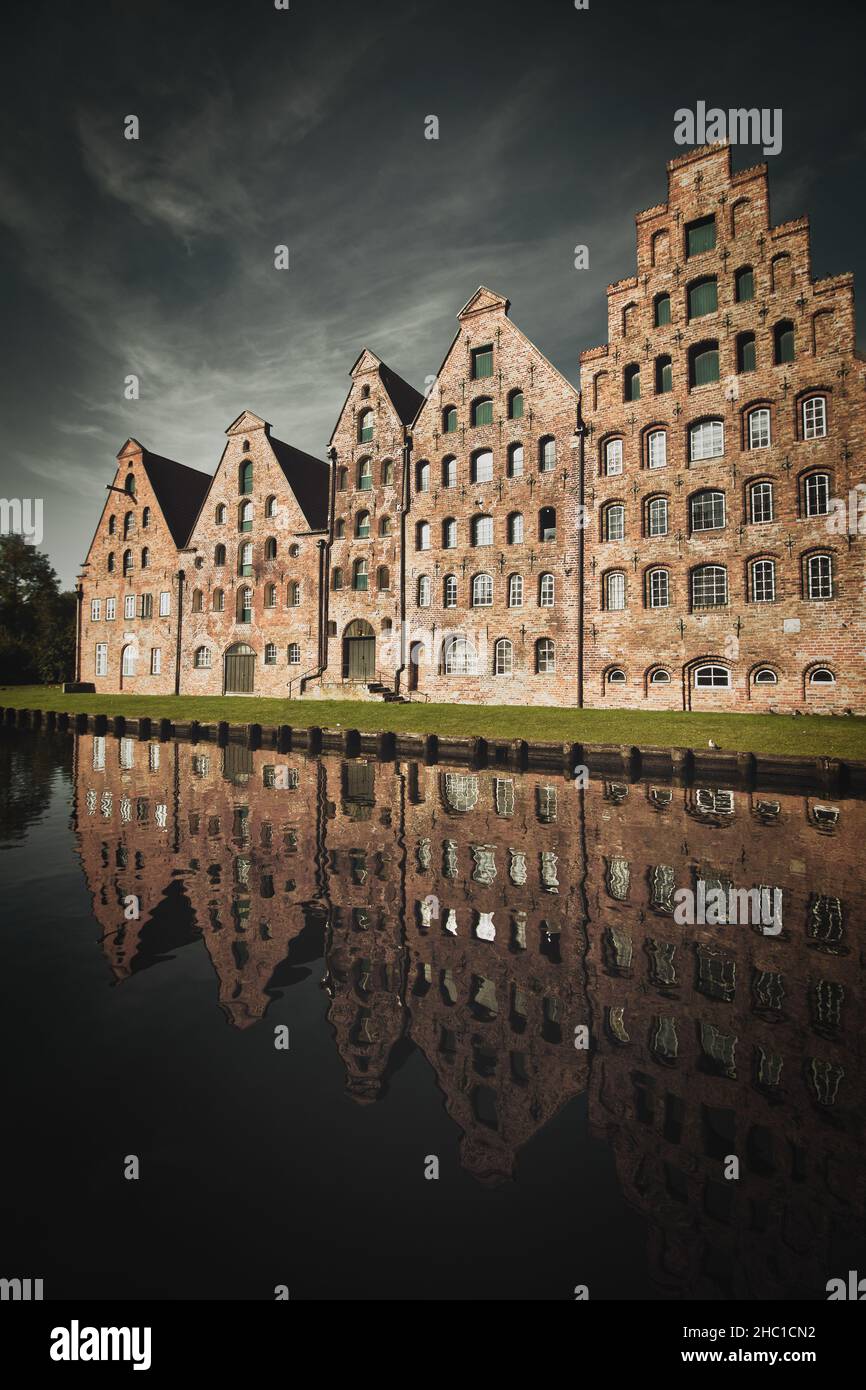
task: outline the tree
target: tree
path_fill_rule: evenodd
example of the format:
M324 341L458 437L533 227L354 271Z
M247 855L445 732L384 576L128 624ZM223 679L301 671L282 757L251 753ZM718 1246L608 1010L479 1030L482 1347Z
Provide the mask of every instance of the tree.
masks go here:
M73 592L60 593L58 578L47 557L19 535L0 536L0 681L7 683L25 683L36 680L57 681L72 678L74 663L76 597Z

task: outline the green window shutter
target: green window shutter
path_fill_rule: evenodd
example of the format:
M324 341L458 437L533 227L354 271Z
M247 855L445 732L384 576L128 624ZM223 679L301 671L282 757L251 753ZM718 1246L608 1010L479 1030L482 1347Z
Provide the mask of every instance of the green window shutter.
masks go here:
M698 386L719 381L719 357L717 348L710 348L696 355L694 359L694 385Z
M522 392L516 392L512 399L512 404L511 419L517 419L523 418L524 412L524 398Z
M457 432L457 412L456 408L451 408L446 411L445 418L445 433Z
M744 340L741 345L741 360L740 369L743 373L756 370L756 345L753 337Z
M475 423L477 426L493 424L493 400L479 401L475 407L474 418Z
M473 380L493 376L493 351L492 346L473 350L472 359L473 368L472 372Z
M659 388L661 393L672 391L672 364L669 362L662 366L660 374L660 384Z
M244 494L252 493L253 489L253 469L252 462L247 461L242 465L241 492Z
M794 332L793 328L788 328L779 334L778 341L778 362L781 364L794 362L795 356Z
M687 253L688 257L714 249L716 242L716 225L714 216L709 216L693 223L687 227Z
M640 370L638 366L627 369L626 380L625 399L633 401L640 399Z
M696 318L716 311L718 306L717 297L717 283L715 279L710 279L692 286L689 290L689 319Z
M744 302L754 299L754 278L752 268L747 268L737 272L736 283L736 296L737 302Z
M656 326L662 326L669 325L671 321L671 304L669 295L663 295L656 302L656 307L655 322Z

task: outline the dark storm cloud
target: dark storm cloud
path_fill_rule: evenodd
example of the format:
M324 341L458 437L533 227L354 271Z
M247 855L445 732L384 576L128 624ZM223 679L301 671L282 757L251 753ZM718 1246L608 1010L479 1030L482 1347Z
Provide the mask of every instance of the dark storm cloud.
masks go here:
M784 153L770 161L774 218L813 213L816 273L861 268L863 107L844 36L857 17L853 6L804 7L803 16L842 36L833 64L799 81L805 59L796 6L638 6L592 0L589 12L575 12L572 0L464 5L292 0L289 12L275 11L270 0L219 5L42 5L20 14L18 35L6 34L5 141L0 166L0 245L7 288L3 495L45 497L45 547L67 583L85 554L116 452L130 433L157 451L212 472L222 447L224 427L245 407L271 420L278 435L322 456L358 350L366 343L418 387L436 370L455 329L454 315L480 282L510 296L515 320L574 382L579 352L606 338L605 285L634 271L634 211L664 200L675 107L696 102L784 108ZM127 372L141 378L141 401L123 400ZM576 243L590 247L590 271L572 269ZM123 140L123 117L140 116L141 139ZM290 247L290 271L274 270L274 246ZM440 118L440 140L424 140L424 117ZM734 154L737 168L759 161L758 150Z

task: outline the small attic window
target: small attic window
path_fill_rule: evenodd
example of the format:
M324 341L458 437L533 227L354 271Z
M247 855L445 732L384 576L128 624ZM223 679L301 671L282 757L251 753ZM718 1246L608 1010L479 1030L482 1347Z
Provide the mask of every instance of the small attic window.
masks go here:
M244 439L242 447L243 452L249 452L250 448L249 440Z
M361 395L363 399L369 398L370 394L370 388L369 384L364 384L361 389Z
M296 544L292 544L289 548L289 553L290 557L295 558L300 554L300 547Z

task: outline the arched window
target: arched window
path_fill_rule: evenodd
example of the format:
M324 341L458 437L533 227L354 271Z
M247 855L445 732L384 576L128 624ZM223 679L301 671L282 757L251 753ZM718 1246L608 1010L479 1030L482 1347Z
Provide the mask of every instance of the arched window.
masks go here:
M124 575L132 573L134 568L132 551L128 549L123 553L122 566L122 571Z
M650 674L650 685L667 685L671 683L671 677L669 672L663 668L657 668Z
M538 585L539 591L539 595L538 602L540 607L549 607L551 608L555 606L555 576L551 573L542 573L539 577Z
M383 486L392 486L394 482L394 467L392 459L385 459L381 465L381 481Z
M623 442L621 438L607 440L604 447L604 471L606 476L615 476L621 474L623 470Z
M812 600L832 599L834 595L833 572L833 563L831 554L813 554L806 557L806 572L805 597Z
M754 524L772 522L774 518L773 497L773 484L767 480L761 480L750 485L749 492L749 509L750 521Z
M708 276L693 282L687 289L688 311L688 317L690 321L716 311L718 307L717 286L716 276Z
M253 546L251 542L246 542L239 547L238 573L242 576L251 577L253 572Z
M830 474L821 472L807 475L804 480L803 491L805 516L810 517L829 514L830 509Z
M696 567L692 573L692 607L698 609L725 606L727 602L727 572L724 566L707 565Z
M201 646L196 649L195 653L194 664L197 669L210 669L211 665L211 652L209 648L205 646Z
M756 370L756 340L754 332L745 332L738 334L736 341L737 369L738 373L746 373Z
M766 667L762 667L755 671L752 679L755 685L773 685L777 684L777 677L775 672L772 668Z
M339 467L337 474L337 482L336 486L338 491L344 491L348 489L349 483L349 472L347 467Z
M522 576L518 574L513 574L509 577L508 586L508 608L518 608L523 606L524 584Z
M382 537L389 537L392 533L392 524L390 516L384 515L380 518L379 527L379 535Z
M673 387L672 360L669 355L661 355L656 358L655 365L655 386L656 394L664 394L671 391Z
M482 607L491 606L493 601L493 584L492 575L482 573L474 576L472 581L471 600L472 607Z
M749 450L769 447L771 442L771 420L769 408L763 407L749 412L747 419L747 437Z
M826 686L835 684L836 678L832 671L829 668L819 667L811 671L809 677L809 685L817 685Z
M355 592L367 592L368 588L368 563L366 559L359 559L354 561L352 573L352 587Z
M537 640L535 647L536 655L536 673L548 675L556 672L556 654L554 641L548 637Z
M694 674L694 684L696 688L731 688L731 674L729 669L720 665L706 664L696 668Z
M507 468L508 476L512 478L522 476L524 471L524 449L522 444L518 443L513 443L508 447L507 462Z
M442 463L442 484L444 488L452 488L457 486L457 459L452 456L447 456Z
M253 503L250 501L244 501L239 505L238 514L238 518L239 530L243 532L250 532L253 527Z
M503 675L510 676L513 672L513 647L510 640L502 638L497 640L494 646L494 656L493 671L494 675Z
M623 401L634 401L640 399L641 392L640 387L640 364L630 364L625 367L623 374Z
M203 594L201 589L197 588L193 590L192 597L192 611L195 613L200 613L203 609Z
M221 525L225 524L227 511L225 504L219 503L215 509L214 517L216 525Z
M442 547L448 549L457 547L457 523L455 518L446 518L442 524Z
M251 460L245 460L240 464L239 471L239 494L250 494L253 490L253 465Z
M274 609L277 605L277 586L273 583L269 583L265 589L265 609Z
M115 569L115 554L112 552L107 555L107 572L113 573Z
M622 668L614 667L607 672L606 677L607 684L612 685L622 685L626 683L627 679L625 671Z
M509 544L519 544L523 542L524 538L524 519L522 513L511 513L508 518L508 540Z
M426 521L420 521L416 527L416 550L421 551L430 549L431 543L430 523Z
M447 637L444 646L444 669L446 675L477 675L477 658L474 646L468 637L458 634Z
M754 299L754 276L752 267L745 266L738 269L735 274L735 296L736 302L745 302Z
M300 606L301 600L301 586L298 580L293 580L288 583L287 596L288 606L293 607Z
M653 497L647 500L646 509L646 528L648 537L659 537L667 535L669 527L668 520L668 499L664 497Z
M425 608L431 605L431 584L429 576L423 575L418 578L417 587L417 603L419 607Z
M556 542L557 526L556 509L547 505L539 510L539 540L543 542Z
M374 413L372 409L367 408L360 411L358 415L357 442L362 443L368 443L372 442L374 433Z
M136 484L134 475L131 473L126 476L125 483L125 490L127 494L134 497L136 494Z
M135 534L136 529L135 516L133 512L127 512L124 517L123 534L124 540Z
M452 609L457 607L458 599L458 582L456 576L452 574L446 576L443 582L443 604L445 608Z
M357 471L357 485L359 490L364 491L372 490L373 484L373 468L372 461L369 457L365 457L358 462Z
M277 649L275 644L271 642L266 642L264 649L264 664L269 665L275 665L277 660Z
M266 561L271 561L277 558L277 541L275 537L268 537L265 542L265 550L264 555Z
M339 591L343 589L343 569L339 565L332 568L332 591Z
M471 542L474 547L493 546L493 516L481 515L473 518L471 532Z
M135 648L131 645L126 645L122 651L121 668L123 677L134 677L136 674L136 662L137 656Z
M802 416L803 438L807 440L826 437L827 433L827 420L826 397L818 395L807 398L802 405Z
M249 624L252 622L253 610L253 591L249 588L243 588L238 591L238 597L237 618L240 623Z
M545 437L540 440L539 445L539 471L542 473L552 472L555 468L556 464L556 440L552 437Z
M624 505L617 503L610 503L604 507L602 515L602 536L605 541L618 541L624 539Z
M426 492L430 490L431 480L431 475L430 464L426 461L421 461L416 466L416 488L418 492Z
M647 436L647 464L650 469L664 468L667 463L667 434L665 430L651 430Z
M508 401L508 419L518 419L523 418L524 412L524 399L523 392L518 389L513 391L509 394Z
M489 425L493 424L493 399L485 396L474 401L471 408L471 423L473 427Z
M458 428L457 410L455 406L448 406L443 410L442 421L443 433L447 434L456 432Z
M751 577L751 596L753 602L774 602L776 597L775 586L775 562L771 559L761 559L752 562L750 567Z
M726 523L725 512L725 496L723 492L712 490L704 490L694 495L690 502L690 523L692 532L724 528Z
M689 456L690 462L695 462L723 456L724 452L724 426L721 420L712 419L694 423L689 430Z
M300 663L301 657L300 644L293 642L288 645L287 654L288 664L295 665Z
M212 608L214 612L223 612L225 607L225 595L223 589L218 588L213 591L212 600Z
M151 514L151 507L145 506L142 512L142 528L146 530L150 527Z
M625 574L621 571L612 571L605 576L605 608L609 611L620 611L625 609Z
M719 381L719 360L718 343L715 339L696 344L689 349L688 359L689 363L689 383L690 389Z
M390 590L390 574L388 566L380 566L377 571L377 589L382 592Z
M670 581L669 572L664 568L656 568L649 571L647 577L647 600L650 608L667 608L670 604Z
M471 481L478 484L493 481L493 453L489 450L479 451L472 455L471 466Z
M150 564L150 553L148 547L143 547L141 553L141 568L144 569L148 568Z
M355 537L365 539L370 537L371 529L371 523L370 514L367 510L357 513L355 525Z
M116 517L113 515L109 517L108 526L108 534L112 536L116 533Z
M656 296L654 302L654 326L657 327L669 325L671 321L671 304L670 295L665 292Z
M776 365L780 365L795 362L795 337L793 321L783 320L774 326L774 361Z
M214 554L214 563L215 567L221 567L225 565L226 561L226 547L222 544L215 545Z

